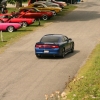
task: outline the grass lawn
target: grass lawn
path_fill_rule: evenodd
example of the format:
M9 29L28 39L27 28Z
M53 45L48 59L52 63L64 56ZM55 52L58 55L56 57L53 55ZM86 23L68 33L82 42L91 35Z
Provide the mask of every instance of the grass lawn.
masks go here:
M73 81L68 85L66 91L69 90L67 96L66 95L66 100L100 100L100 44L98 44L91 54L85 65L80 69L77 75Z
M72 5L68 5L70 6L66 6L65 9L64 8L62 12L61 12L56 16L55 16L49 20L47 21L45 21L41 20L41 25L39 26L38 24L40 23L37 21L33 24L25 28L22 28L16 31L11 33L7 32L2 32L3 38L3 40L4 42L1 41L1 37L0 40L0 48L2 48L9 44L13 43L19 39L21 37L27 34L31 33L31 31L33 31L37 29L38 27L42 27L47 23L54 21L60 16L61 17L62 15L63 17L65 13L66 14L75 9L76 7ZM9 13L14 11L18 11L18 9L14 8L8 8L8 11ZM3 50L1 49L0 49L1 52Z

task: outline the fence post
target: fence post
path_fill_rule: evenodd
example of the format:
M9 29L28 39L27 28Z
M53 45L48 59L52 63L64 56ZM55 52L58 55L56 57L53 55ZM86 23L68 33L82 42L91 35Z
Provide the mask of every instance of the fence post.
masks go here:
M1 36L1 41L3 42L4 41L3 38L2 31L0 32Z
M39 23L38 25L40 26L40 18L38 19Z

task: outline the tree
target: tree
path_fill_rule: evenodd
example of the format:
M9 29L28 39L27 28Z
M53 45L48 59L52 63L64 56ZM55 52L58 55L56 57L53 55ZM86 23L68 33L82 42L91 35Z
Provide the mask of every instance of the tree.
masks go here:
M11 4L15 4L16 6L16 8L22 7L22 2L29 1L27 0L7 0L9 4L10 3Z

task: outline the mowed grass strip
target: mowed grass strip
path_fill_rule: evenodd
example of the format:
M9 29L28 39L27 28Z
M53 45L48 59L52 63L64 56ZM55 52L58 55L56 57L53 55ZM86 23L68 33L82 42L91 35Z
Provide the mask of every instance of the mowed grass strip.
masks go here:
M100 100L100 44L98 44L91 54L85 65L81 68L76 76L72 82L71 81L69 85L68 85L66 90L67 92L66 100Z

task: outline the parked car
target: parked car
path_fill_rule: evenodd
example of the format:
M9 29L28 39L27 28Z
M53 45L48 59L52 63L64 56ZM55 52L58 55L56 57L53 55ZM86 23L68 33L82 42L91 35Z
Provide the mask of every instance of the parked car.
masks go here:
M47 20L51 18L52 16L53 18L53 13L49 11L41 11L36 8L32 7L28 8L20 9L18 17L29 18L33 18L38 19Z
M49 1L53 3L59 4L60 7L63 8L68 5L67 4L67 3L62 1L50 0Z
M28 6L19 8L22 9L27 8L34 7L40 10L41 11L52 11L54 15L55 15L61 11L63 10L59 7L49 7L44 4L41 3L37 4L33 4L35 3L31 4Z
M67 53L75 51L74 50L74 41L70 38L67 37L67 36L60 34L46 34L48 35L44 35L40 40L40 41L35 44L35 54L38 58L39 57L46 55L60 56L60 57L64 58Z
M37 1L33 3L42 3L48 6L49 7L60 7L59 4L54 3L47 1Z
M14 14L13 15L11 14L6 13L8 14L0 14L0 22L13 23L21 23L22 25L22 27L27 27L29 25L34 23L35 22L35 18L17 18L19 17Z
M12 32L18 30L20 27L21 29L21 24L19 23L0 23L0 29L1 31L5 31Z

